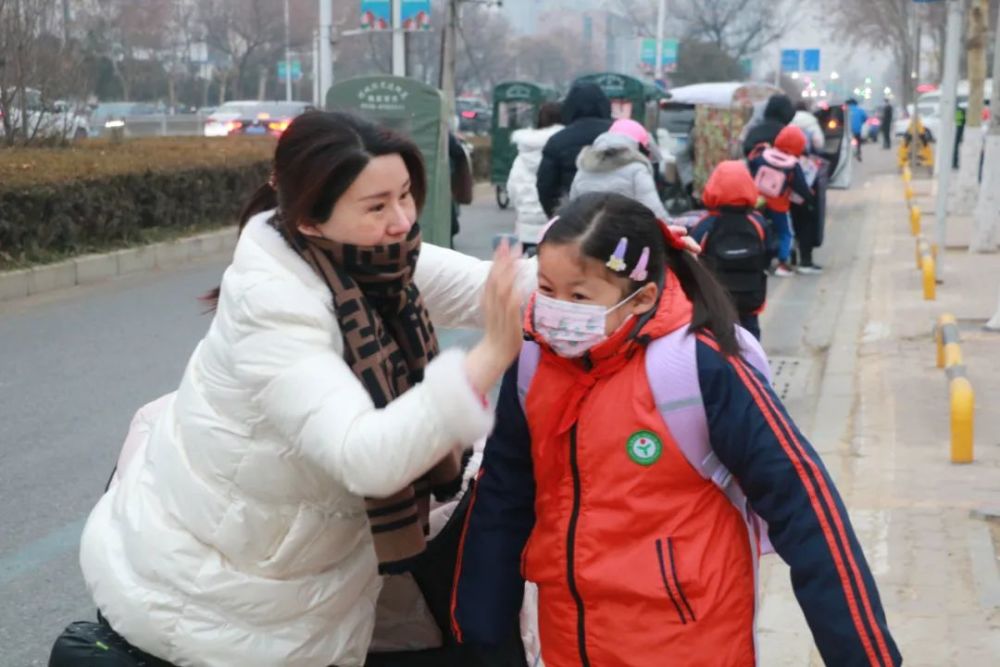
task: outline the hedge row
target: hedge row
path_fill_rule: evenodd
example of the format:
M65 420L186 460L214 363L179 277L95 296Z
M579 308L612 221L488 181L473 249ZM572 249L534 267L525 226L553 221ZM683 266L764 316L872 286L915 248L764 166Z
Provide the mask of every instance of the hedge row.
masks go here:
M196 141L140 142L113 153L114 160L96 161L92 170L79 171L71 178L71 164L97 156L86 149L77 154L45 155L46 151L0 151L0 164L10 167L19 158L31 157L38 166L30 177L24 175L15 183L0 180L0 268L48 261L64 256L142 243L153 237L233 223L248 195L268 177L272 145L237 143L229 145Z

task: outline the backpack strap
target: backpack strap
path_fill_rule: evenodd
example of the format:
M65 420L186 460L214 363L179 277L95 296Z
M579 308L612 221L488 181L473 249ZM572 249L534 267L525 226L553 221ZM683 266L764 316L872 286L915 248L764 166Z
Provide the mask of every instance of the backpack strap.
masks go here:
M523 413L526 409L526 397L535 375L541 355L541 349L539 345L532 341L526 341L523 345L518 361L517 384L517 389L518 397Z
M755 533L761 550L766 553L771 551L764 522L749 510L746 498L738 484L733 483L732 475L716 455L710 443L707 417L699 380L697 362L697 337L687 326L650 343L646 356L647 375L655 403L670 433L687 460L703 478L716 484L746 519L751 532ZM748 332L738 326L737 338L746 360L771 382L770 368L760 343Z

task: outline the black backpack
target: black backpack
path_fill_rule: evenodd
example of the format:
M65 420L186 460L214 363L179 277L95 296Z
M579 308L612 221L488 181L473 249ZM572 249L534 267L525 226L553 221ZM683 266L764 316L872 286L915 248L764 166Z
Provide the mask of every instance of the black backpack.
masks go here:
M705 264L711 268L719 280L729 290L739 314L754 313L763 306L766 300L766 270L769 266L773 250L768 244L767 222L762 218L744 210L731 210L723 209L717 217L711 230L704 239L701 257Z

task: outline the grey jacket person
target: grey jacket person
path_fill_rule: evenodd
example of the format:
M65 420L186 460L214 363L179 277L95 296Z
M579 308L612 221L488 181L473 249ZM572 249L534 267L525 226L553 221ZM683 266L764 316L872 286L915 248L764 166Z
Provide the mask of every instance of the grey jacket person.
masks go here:
M570 192L570 200L590 192L614 192L638 201L652 210L657 217L666 220L668 215L656 189L651 161L640 151L637 141L627 136L608 132L599 136L592 146L583 149L577 160L577 173Z

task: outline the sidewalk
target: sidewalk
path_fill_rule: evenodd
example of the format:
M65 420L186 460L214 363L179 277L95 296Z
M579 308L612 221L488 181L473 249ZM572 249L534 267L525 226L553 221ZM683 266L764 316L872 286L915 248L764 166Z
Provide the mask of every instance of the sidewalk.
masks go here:
M971 219L950 219L944 284L938 286L936 302L923 301L900 177L882 175L872 180L870 214L860 229L863 251L872 257L870 270L857 273L867 287L861 330L837 332L857 339L853 410L845 433L831 443L829 434L811 433L846 502L879 586L891 629L908 665L933 667L998 664L1000 660L1000 579L991 525L977 516L1000 509L1000 334L983 332L982 325L995 310L1000 279L1000 255L972 255L955 245L968 238ZM943 371L936 368L932 328L938 316L947 312L955 315L962 331L962 351L977 398L975 463L964 467L950 464L948 385ZM761 665L821 665L789 586L787 567L770 557L762 572ZM835 337L825 373L835 373L840 344ZM932 233L933 216L924 215L925 234ZM918 193L930 191L929 183L914 183ZM818 415L829 408L821 394ZM933 210L930 201L922 201L923 211ZM850 329L849 316L839 326ZM1000 536L1000 523L993 533Z

